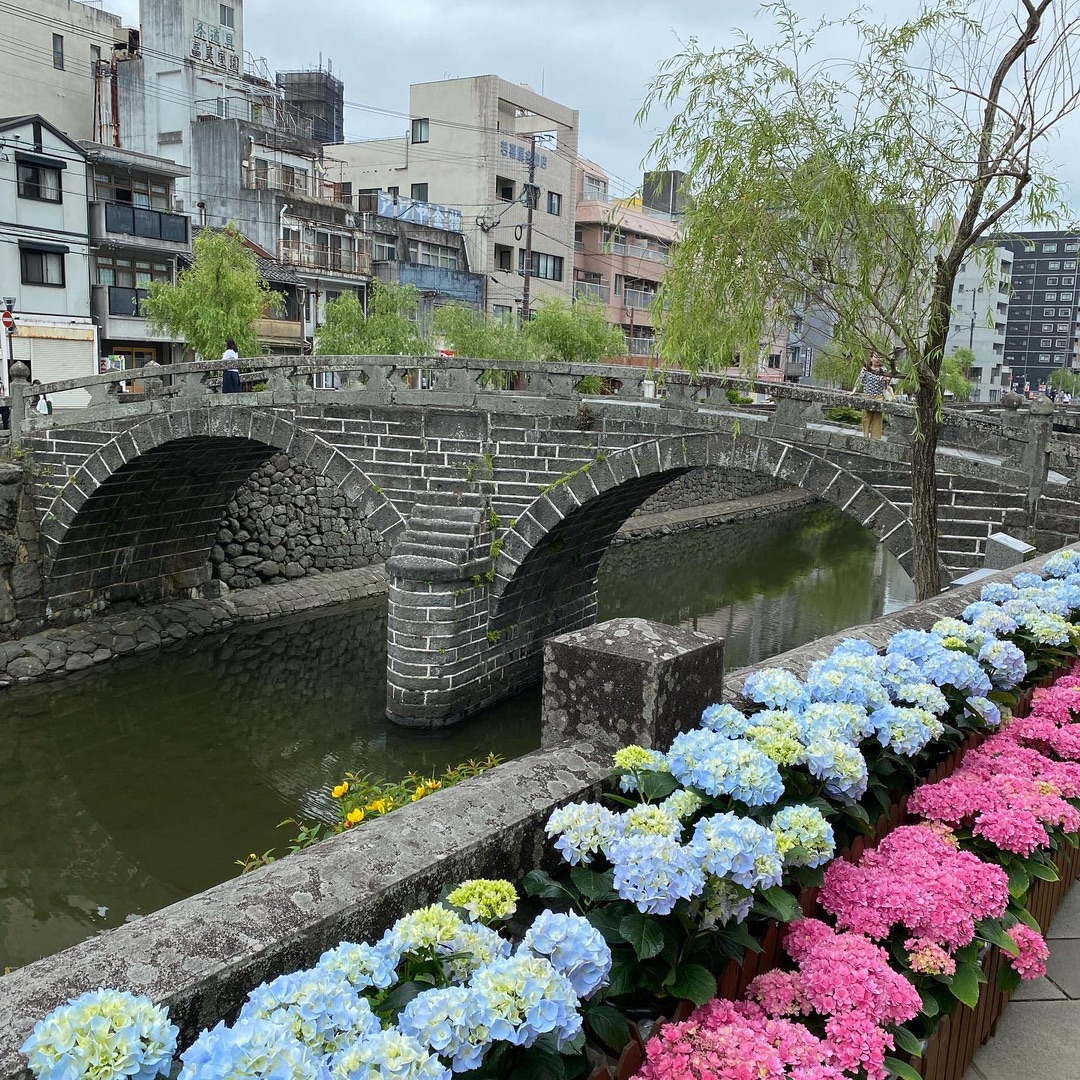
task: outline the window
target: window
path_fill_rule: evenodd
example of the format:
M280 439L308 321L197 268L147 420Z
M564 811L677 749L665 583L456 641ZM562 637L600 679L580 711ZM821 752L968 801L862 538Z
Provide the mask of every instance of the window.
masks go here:
M409 241L409 261L414 263L454 270L458 269L459 261L459 249L432 243L417 241Z
M1072 286L1075 282L1075 278L1071 276L1061 277L1061 284L1067 286Z
M171 210L168 184L164 181L153 180L146 174L135 173L115 176L102 172L94 172L94 197L99 200L132 206L143 209ZM263 164L262 175L266 174L265 166L266 162L262 159L256 159L256 173L260 172L258 166Z
M1047 269L1051 271L1059 270L1061 266L1060 261L1050 261L1047 265Z
M64 266L64 254L66 249L49 250L41 249L21 249L22 284L27 285L41 285L55 287L63 287L65 283Z
M1055 308L1043 308L1043 317L1053 317L1055 314Z
M1058 308L1057 313L1059 318L1066 318L1070 316L1070 308Z
M396 261L397 257L396 246L396 242L393 237L376 235L374 241L374 261Z
M428 201L428 195L429 185L426 183L412 183L410 191L410 198L415 201L424 202Z
M1042 248L1043 253L1052 253L1057 252L1058 248L1057 243L1043 243Z
M966 291L966 285L963 283L959 283L957 287L957 292L962 292Z
M1048 286L1054 286L1058 285L1059 281L1058 277L1054 276L1052 277L1048 277L1045 283Z
M1068 261L1062 263L1062 270L1076 270L1076 265L1075 261Z
M400 192L399 186L391 186L386 189L388 194L393 200L399 198Z
M1052 332L1054 328L1054 324L1050 323L1044 323L1041 327L1042 332L1047 333Z
M235 30L235 10L233 6L221 4L219 6L219 21L221 25Z
M1065 358L1063 354L1054 354L1054 363L1063 363Z
M101 60L101 48L97 45L90 45L91 63L91 77L94 77L97 67Z
M1044 302L1053 302L1057 300L1057 292L1049 292L1044 295Z
M548 191L547 208L548 213L556 216L561 214L562 197L560 193Z
M1080 249L1080 245L1075 241L1064 244L1064 252L1074 252Z
M493 314L496 319L504 323L512 323L513 311L512 306L496 304L493 307Z
M1069 330L1069 323L1061 323L1057 325L1057 333L1067 333Z
M1054 348L1065 348L1067 345L1067 339L1054 339Z
M767 363L768 368L773 369L779 369L781 357L779 353L772 353L769 357Z
M430 122L429 118L418 118L411 121L411 140L413 144L426 143L429 141L429 132Z
M1046 364L1050 363L1050 354L1039 354L1039 362Z
M607 181L587 174L583 178L583 197L586 200L599 201L607 201Z
M532 253L530 276L550 280L559 281L563 280L563 265L564 261L562 257L549 255L534 251ZM525 270L525 249L519 249L519 273L523 274Z
M496 197L503 201L514 202L514 184L512 180L501 176L496 176L495 181L495 187Z
M1052 346L1052 339L1048 338L1040 339L1040 347L1048 348Z
M62 35L53 33L52 38L53 67L58 70L64 70L64 39Z
M512 259L512 247L496 244L494 251L496 264L499 270L507 271L511 271L512 267L511 263Z
M62 202L61 169L34 164L19 163L17 167L18 187L18 197L54 202Z

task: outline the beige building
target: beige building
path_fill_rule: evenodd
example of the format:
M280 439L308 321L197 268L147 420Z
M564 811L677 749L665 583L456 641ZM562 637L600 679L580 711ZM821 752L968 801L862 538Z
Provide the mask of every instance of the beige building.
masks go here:
M34 0L5 13L5 36L10 44L0 70L0 99L7 103L7 114L39 114L73 140L97 138L95 106L104 104L95 100L95 69L99 64L107 68L111 64L115 45L127 46L130 32L121 28L121 18L97 7L71 0Z
M400 137L326 146L326 157L342 162L340 178L356 193L382 190L398 203L401 217L418 214L438 217L441 210L460 212L469 270L486 278L486 309L505 316L521 308L527 241L527 187L535 140L535 183L530 285L530 309L544 295L572 298L574 219L579 112L493 75L411 85L409 130Z
M579 168L576 187L576 205L574 297L604 304L609 322L623 330L630 356L656 356L657 295L670 262L671 249L677 238L678 226L669 214L646 206L641 199L611 199L607 174L593 162L583 161Z

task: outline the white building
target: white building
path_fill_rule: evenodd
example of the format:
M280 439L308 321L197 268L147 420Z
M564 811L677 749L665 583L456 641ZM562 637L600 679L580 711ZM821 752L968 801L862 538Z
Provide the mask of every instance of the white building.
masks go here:
M94 90L96 68L108 68L112 62L115 44L126 48L130 36L118 16L76 0L35 0L4 8L4 35L7 45L0 71L0 101L5 102L8 110L18 109L24 115L39 114L73 140L98 138L95 114Z
M341 176L356 193L380 189L407 208L411 201L460 211L471 271L487 277L487 308L498 315L520 310L526 252L527 188L531 161L535 160L534 222L531 254L530 309L537 298L551 294L569 301L572 295L579 122L577 111L493 75L411 85L409 129L400 137L327 146L327 155L344 163Z
M86 154L80 145L38 114L0 120L0 262L0 293L13 307L18 326L17 334L5 335L6 361L21 360L30 367L32 379L46 382L93 375L98 369L98 335L90 314L90 291ZM56 396L56 406L78 406L89 400L85 391L73 391ZM8 364L0 365L6 390Z
M998 401L1002 393L1011 387L1011 375L1005 364L1004 356L1014 256L1006 247L995 247L989 267L983 259L971 257L962 265L955 281L952 302L953 311L945 352L950 354L961 348L970 349L975 356L970 377L975 385L972 400L985 403Z

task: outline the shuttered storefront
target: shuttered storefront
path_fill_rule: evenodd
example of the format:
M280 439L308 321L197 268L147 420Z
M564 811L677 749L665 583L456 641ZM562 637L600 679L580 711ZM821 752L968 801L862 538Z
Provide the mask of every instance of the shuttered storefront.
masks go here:
M92 336L83 338L23 336L21 327L20 334L14 335L15 357L29 363L32 379L45 383L91 376L97 373L96 342ZM90 402L89 394L84 388L50 395L54 408L82 408ZM36 326L34 332L42 333Z

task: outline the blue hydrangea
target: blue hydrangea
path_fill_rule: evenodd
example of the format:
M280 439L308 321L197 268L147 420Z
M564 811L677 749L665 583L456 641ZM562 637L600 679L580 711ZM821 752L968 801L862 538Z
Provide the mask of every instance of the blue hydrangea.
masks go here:
M797 677L787 670L775 668L766 668L754 672L745 680L742 692L748 699L773 708L799 710L809 702L806 689Z
M689 900L702 891L704 880L704 873L695 851L667 837L655 835L643 835L623 838L613 842L609 856L614 868L614 887L619 896L634 903L645 914L669 914L680 898Z
M897 654L908 658L921 666L921 662L928 657L936 654L944 649L938 636L927 631L911 629L905 629L894 635L887 644L886 653Z
M472 987L455 986L447 988L427 990L411 1000L399 1014L397 1024L399 1030L444 1059L449 1059L452 1072L464 1072L479 1068L487 1050L492 1044L491 1031L494 1015L487 997Z
M518 950L547 958L556 970L567 978L579 998L585 1000L606 983L612 962L611 950L603 937L588 920L572 912L559 914L546 909L536 918L524 937Z
M874 732L869 722L867 710L863 707L844 703L814 703L804 709L801 717L804 744L808 744L818 739L831 739L856 744Z
M893 693L894 701L909 704L928 711L938 716L944 715L949 709L948 701L940 689L933 684L921 681L898 685Z
M747 718L743 713L728 704L714 704L705 708L702 715L700 726L729 738L736 738L743 734L747 723Z
M874 657L878 655L878 648L870 642L864 639L845 638L833 649L832 656L847 654L859 656Z
M599 853L607 854L611 844L619 835L620 821L618 815L596 803L584 802L569 804L554 811L550 816L545 827L548 837L559 836L554 845L570 865L587 864Z
M631 744L616 751L614 755L614 765L618 770L625 770L618 780L621 790L628 793L638 791L640 775L647 772L667 772L665 755L657 750L645 748L635 744Z
M752 806L767 805L775 802L783 795L784 787L778 767L767 755L748 742L726 738L703 728L678 735L673 741L667 757L672 775L683 785L695 788L714 797L726 795Z
M777 846L785 866L798 866L817 867L831 860L835 850L835 837L832 827L819 809L808 805L798 804L781 809L774 816L770 824L770 829L776 838Z
M980 592L980 600L995 603L1002 603L1017 597L1018 589L1009 583L996 582L984 585Z
M970 620L973 627L989 636L1000 637L1013 633L1018 629L1017 621L996 605L988 605L986 609L973 614Z
M967 698L965 703L967 710L980 716L989 727L996 727L1001 723L1002 715L1000 707L995 703L984 697L975 696Z
M477 969L497 959L510 955L512 945L495 930L479 923L466 923L440 952L448 954L441 964L447 977L458 982L467 981Z
M938 651L924 657L918 662L925 679L939 686L952 686L959 690L983 695L991 690L990 679L977 660L968 653L947 649L942 646Z
M212 1029L203 1032L181 1057L183 1065L178 1080L307 1080L324 1080L325 1074L323 1059L295 1038L287 1027L264 1020L239 1020L231 1029L222 1022Z
M1070 612L1069 605L1065 599L1063 586L1059 581L1046 582L1041 588L1021 589L1018 600L1033 604L1041 611L1052 613L1066 618ZM1015 600L1008 603L1016 603Z
M388 1029L358 1040L338 1053L331 1059L329 1071L330 1080L450 1080L451 1072L436 1056L429 1053L426 1047L412 1037L396 1029Z
M706 871L720 878L728 879L747 889L769 888L782 882L783 862L774 833L753 820L730 813L720 813L702 819L696 825L691 846Z
M807 673L806 686L813 702L831 702L855 704L868 709L873 709L888 702L888 694L877 677L839 666L833 660L824 660L813 663Z
M1027 674L1027 662L1024 653L1014 644L1008 641L988 640L978 654L979 662L989 667L991 680L995 686L1004 689L1010 689L1023 681Z
M1043 582L1043 578L1038 574L1030 572L1022 572L1013 577L1013 585L1018 589L1038 588Z
M943 731L942 723L928 710L889 705L872 713L870 719L874 725L878 740L881 744L904 756L914 756L923 750L927 744L941 735Z
M380 1028L379 1022L372 1012L367 999L360 997L344 974L331 974L322 968L285 974L258 987L250 993L239 1014L239 1020L266 1021L285 1027L298 1041L322 1058L333 1053L358 1038Z
M1080 571L1080 553L1071 549L1066 549L1050 555L1043 563L1042 570L1046 576L1054 578L1065 578Z
M976 629L968 623L956 618L943 618L933 624L931 631L943 639L956 638L975 651L984 644L986 639L986 634Z
M1040 610L1032 605L1029 609L1022 611L1010 612L1017 621L1020 628L1039 645L1065 645L1071 641L1071 624L1059 615ZM972 687L971 689L982 692L981 688Z
M397 965L400 958L399 954L384 945L376 946L365 943L344 942L321 955L316 967L334 975L343 975L358 991L368 988L385 989L397 983Z
M84 1076L128 1078L147 1080L170 1073L177 1042L178 1028L170 1023L167 1011L144 996L110 989L96 989L71 999L36 1023L32 1033L20 1048L35 1076L42 1080L78 1080Z
M569 980L544 958L520 952L509 958L497 960L477 971L470 985L483 999L491 1019L490 1032L492 1039L526 1047L531 1046L542 1034L555 1033L560 1047L574 1040L581 1031L580 1002Z
M865 794L868 784L868 769L865 759L858 749L847 742L825 738L817 738L807 745L807 767L812 776L825 781L827 791L847 801L858 801Z

